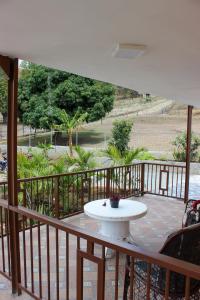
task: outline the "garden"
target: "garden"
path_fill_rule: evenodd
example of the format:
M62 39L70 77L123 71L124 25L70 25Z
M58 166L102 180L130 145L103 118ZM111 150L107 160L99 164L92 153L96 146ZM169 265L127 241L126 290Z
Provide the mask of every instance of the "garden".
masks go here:
M116 93L121 96L126 94L130 97L138 97L139 93L124 89L106 83L100 82L65 72L50 69L23 61L19 78L19 101L18 105L19 121L26 126L30 126L35 132L42 130L51 130L57 139L64 134L66 149L57 155L51 155L55 148L52 143L52 139L48 142L40 142L33 147L27 147L18 151L17 158L18 165L19 197L20 204L37 210L49 215L57 215L61 217L79 211L87 201L108 196L112 192L119 192L123 197L141 192L141 178L142 166L139 162L156 160L156 156L145 147L132 146L132 137L136 132L134 119L128 118L120 118L112 122L112 127L110 136L102 149L88 150L74 142L73 137L86 125L104 118L113 108ZM175 161L185 162L186 132L181 132L173 141L173 157ZM7 118L7 94L5 88L5 81L0 79L0 94L1 112L5 123ZM191 147L191 161L200 162L199 152L200 140L198 136L193 133ZM1 184L1 192L6 198L6 184ZM6 168L1 169L6 176ZM149 97L146 102L152 102ZM2 166L6 165L4 160Z

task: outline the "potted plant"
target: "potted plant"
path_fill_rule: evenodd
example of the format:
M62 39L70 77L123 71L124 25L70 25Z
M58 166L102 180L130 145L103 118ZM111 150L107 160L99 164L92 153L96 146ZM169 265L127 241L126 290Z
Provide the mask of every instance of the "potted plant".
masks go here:
M112 208L118 208L119 207L120 195L118 194L112 194L110 197L110 204Z

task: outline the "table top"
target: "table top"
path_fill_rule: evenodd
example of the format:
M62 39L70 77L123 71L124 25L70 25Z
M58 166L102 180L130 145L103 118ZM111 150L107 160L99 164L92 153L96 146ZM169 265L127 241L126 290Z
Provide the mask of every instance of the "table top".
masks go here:
M147 212L147 206L144 204L140 202L132 200L122 199L120 200L118 208L111 208L109 199L100 199L102 200L97 200L90 202L85 205L84 206L84 212L89 216L96 219L106 221L125 221L134 220L143 217ZM104 201L106 201L106 206L103 206Z

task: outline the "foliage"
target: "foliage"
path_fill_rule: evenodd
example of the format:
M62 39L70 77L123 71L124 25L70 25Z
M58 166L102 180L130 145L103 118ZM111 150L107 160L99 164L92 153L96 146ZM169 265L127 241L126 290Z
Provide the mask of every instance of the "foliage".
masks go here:
M28 108L26 103L21 104L21 109L23 109L23 116L21 113L20 115L22 122L26 125L28 125L35 129L40 128L46 129L50 129L54 123L59 123L60 121L60 109L56 107L49 105L48 101L45 95L39 96L33 95L30 99L28 103Z
M140 97L140 94L136 91L126 88L125 88L118 86L116 91L116 95L118 99L125 99L132 98L136 98Z
M120 153L121 156L123 156L126 152L128 149L128 144L130 140L130 136L133 125L133 122L128 120L121 120L117 121L113 121L112 138L109 144L115 146Z
M31 148L28 153L29 154L26 154L22 152L18 152L17 156L18 178L28 178L40 176L45 176L64 173L68 172L68 166L65 158L61 157L55 161L51 161L48 157L47 152L46 154L47 148L43 148L42 152L37 151L33 151ZM52 148L50 147L52 146L48 145L48 149Z
M112 166L126 165L130 165L134 159L141 159L142 155L144 155L144 153L149 153L143 148L138 148L130 150L128 150L122 155L121 153L116 146L110 145L109 145L107 149L103 151L102 150L102 155L106 156L112 163Z
M107 149L104 151L102 151L102 155L107 157L111 162L111 165L114 166L127 165L131 165L133 162L133 160L144 158L148 157L149 160L150 155L148 151L143 148L139 148L128 150L122 155L120 151L118 150L116 146L110 145L109 145ZM112 180L115 184L120 190L125 191L126 189L126 182L127 184L126 178L128 174L127 171L126 171L119 176L118 175L118 174L112 171L111 176ZM131 178L131 179L133 183L133 186L136 186L136 181L134 177Z
M18 154L18 178L28 178L44 176L59 174L68 172L68 167L65 160L62 158L60 158L54 162L50 161L45 152L43 151L41 152L29 150L29 153L27 154L20 152ZM26 206L48 215L54 215L54 202L51 200L54 199L54 190L50 188L53 182L48 180L32 180L21 184L21 189L25 188L26 192ZM19 192L19 199L20 204L23 200L23 194Z
M29 149L29 153L18 152L17 156L18 176L19 179L41 176L45 176L66 173L70 171L84 171L94 169L97 165L96 161L95 161L93 152L87 151L79 146L75 146L75 152L76 156L72 157L67 154L53 161L48 158L47 151L52 148L50 144L42 144L41 146L42 152L36 151Z
M152 99L151 94L147 93L146 93L145 97L145 101L148 102L150 102Z
M173 152L173 156L175 160L180 161L186 161L186 155L187 137L187 133L185 132L180 133L175 139L172 144L176 147L175 148ZM191 139L191 144L190 157L191 161L197 161L198 159L198 151L200 144L200 138L196 135L193 133L192 132Z
M54 148L53 147L51 144L47 143L39 143L37 147L40 149L42 149L44 156L48 158L48 151Z
M161 161L165 161L169 160L167 156L166 155L162 155L157 159Z
M111 194L110 199L112 201L118 201L118 203L121 198L121 195L117 193L113 193L115 194Z
M49 160L43 153L35 152L34 150L34 152L30 150L28 155L25 154L21 152L19 152L17 157L18 173L18 178L26 178L49 175L53 173L53 168L51 164L50 165Z
M23 67L19 79L19 115L24 124L32 126L34 128L51 128L52 124L59 124L59 112L63 109L72 116L78 111L81 113L87 112L87 121L94 121L103 118L106 114L112 110L113 106L115 90L111 84L100 82L69 73L48 68L30 63L23 63Z
M4 121L6 121L7 115L7 92L8 88L7 85L7 81L0 73L0 111L3 117Z
M70 151L70 156L73 156L73 147L72 136L74 131L78 130L78 129L85 121L87 117L87 113L85 113L79 114L81 113L77 111L74 116L69 116L71 115L67 114L65 110L62 110L60 113L60 120L61 124L59 125L54 125L54 128L59 131L63 131L67 133L68 137L68 143Z
M57 185L57 179L59 178L60 182L59 191L60 195L65 195L65 201L59 202L60 209L66 212L74 209L74 193L78 195L82 182L82 178L83 177L69 174L63 176L50 179L40 179L28 181L21 183L21 189L26 188L26 203L28 207L49 215L54 215L55 211L55 188ZM27 178L69 173L69 171L82 171L92 169L96 166L96 164L93 159L93 154L77 146L76 151L77 157L72 159L69 155L61 157L54 161L50 160L44 151L41 152L29 150L28 155L21 152L18 153L18 178ZM19 198L20 204L23 200L23 194L19 193ZM93 176L92 171L89 176ZM83 186L87 187L86 182Z
M61 157L57 159L58 160L52 162L53 170L53 171L52 175L56 174L60 174L67 173L69 171L69 167L67 163L66 162L66 158L63 156L61 156Z
M155 160L155 158L149 151L145 150L143 152L142 150L139 154L138 152L137 159L140 160Z
M75 157L70 157L72 156L67 155L66 159L67 163L71 169L71 170L76 171L84 171L88 170L93 169L97 166L97 163L95 162L93 153L85 150L79 146L77 146L74 148L76 153Z

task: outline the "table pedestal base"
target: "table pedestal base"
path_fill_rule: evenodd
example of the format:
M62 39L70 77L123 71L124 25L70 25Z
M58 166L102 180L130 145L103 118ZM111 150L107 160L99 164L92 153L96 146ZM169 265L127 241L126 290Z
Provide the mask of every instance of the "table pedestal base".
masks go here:
M109 221L101 221L100 230L100 234L115 240L122 240L127 237L129 236L129 221L121 221L117 222Z

